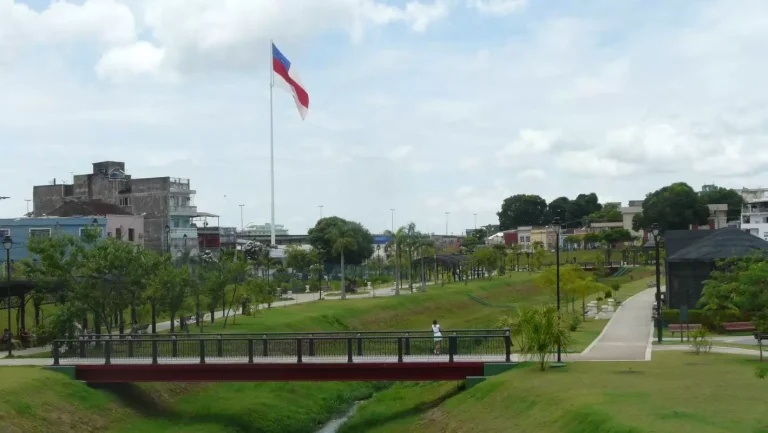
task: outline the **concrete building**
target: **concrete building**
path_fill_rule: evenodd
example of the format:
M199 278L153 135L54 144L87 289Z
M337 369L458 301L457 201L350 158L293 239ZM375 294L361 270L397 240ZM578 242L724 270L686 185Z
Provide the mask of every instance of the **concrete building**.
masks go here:
M768 198L763 198L744 204L741 216L741 229L761 239L768 240Z
M642 213L642 206L643 200L630 200L627 207L621 207L622 219L622 227L630 232L633 236L644 237L643 231L637 231L632 228L632 221L635 215Z
M739 190L736 190L743 198L746 203L748 203L764 199L768 199L768 188L764 188L743 188Z
M81 236L85 227L100 227L102 236L106 239L107 218L81 217L34 217L32 218L0 219L0 239L10 235L13 241L13 246L10 251L10 257L13 261L30 257L27 247L29 240L34 237L48 237L59 231L75 236ZM1 261L5 261L4 254Z
M250 224L244 227L243 234L246 236L271 236L271 223L266 223L262 225L260 224ZM287 229L285 229L283 225L275 224L275 232L276 236L284 236L289 234Z
M707 224L699 226L690 226L691 230L707 230L709 229L714 230L728 227L727 215L728 209L728 204L708 204L708 206L710 213Z
M532 251L532 232L533 226L522 226L517 228L518 239L518 243L521 245L522 251Z
M85 201L68 201L46 215L49 217L62 217L103 218L107 219L106 229L108 238L117 238L123 241L132 243L137 245L144 246L144 215L133 215L128 212L122 207L109 203L105 203L98 200L87 200Z
M184 239L193 240L197 244L197 231L190 219L198 214L197 209L193 202L195 191L191 189L189 180L169 177L141 178L133 178L125 172L125 162L105 161L92 164L92 173L75 175L72 185L60 184L42 185L33 187L33 212L35 216L46 215L67 201L80 200L99 200L119 206L134 215L144 214L143 238L145 247L157 251L176 250L180 248Z

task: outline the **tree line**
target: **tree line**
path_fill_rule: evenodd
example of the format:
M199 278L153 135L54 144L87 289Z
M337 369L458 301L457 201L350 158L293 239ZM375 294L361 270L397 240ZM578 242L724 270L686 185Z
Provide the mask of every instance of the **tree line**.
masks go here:
M739 218L744 201L740 194L733 190L715 186L707 191L697 192L685 182L677 182L647 194L642 203L642 211L633 218L633 230L649 230L652 224L657 223L661 230L688 229L690 225L705 225L710 215L707 204L728 204L727 217L729 221ZM548 203L540 196L531 194L518 194L505 198L497 215L501 230L512 229L523 226L550 225L556 216L568 228L582 227L591 222L617 222L622 221L621 209L617 203L600 203L596 193L578 194L573 200L566 197L558 197Z

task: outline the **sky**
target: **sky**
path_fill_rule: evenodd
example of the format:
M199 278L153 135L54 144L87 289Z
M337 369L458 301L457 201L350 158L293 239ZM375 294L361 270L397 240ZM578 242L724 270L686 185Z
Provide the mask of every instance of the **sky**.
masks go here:
M311 99L308 117L302 122L291 95L276 87L273 106L274 130L276 221L298 235L313 226L322 213L360 222L375 233L391 227L393 207L396 227L412 221L424 232L445 233L458 233L477 225L495 223L503 199L516 193L538 194L548 200L595 191L603 202L633 200L672 182L685 181L697 189L708 183L735 188L768 186L768 56L768 2L761 0L582 0L88 0L82 1L0 0L0 157L3 161L0 188L0 217L22 216L34 185L71 181L71 174L90 173L92 161L122 160L133 177L168 176L190 178L199 210L221 215L221 225L240 226L240 203L245 224L270 221L269 124L270 38L298 71Z

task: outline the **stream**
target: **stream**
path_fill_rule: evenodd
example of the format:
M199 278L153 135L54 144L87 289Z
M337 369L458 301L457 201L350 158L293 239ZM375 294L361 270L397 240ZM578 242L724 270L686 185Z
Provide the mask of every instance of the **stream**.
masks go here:
M333 419L328 422L319 430L315 433L337 433L341 427L355 412L358 406L363 402L359 401L354 403L352 407L343 415L340 417Z

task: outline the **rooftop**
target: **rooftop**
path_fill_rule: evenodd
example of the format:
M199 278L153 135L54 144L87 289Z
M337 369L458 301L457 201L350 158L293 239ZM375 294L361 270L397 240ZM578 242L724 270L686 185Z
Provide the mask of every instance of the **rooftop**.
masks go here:
M57 208L47 214L47 216L66 217L80 216L115 215L132 215L132 213L119 206L99 200L72 200L64 203Z
M711 231L711 234L685 247L667 259L670 263L689 262L711 262L716 260L734 257L743 257L751 255L757 252L768 251L768 242L741 230L732 227Z

